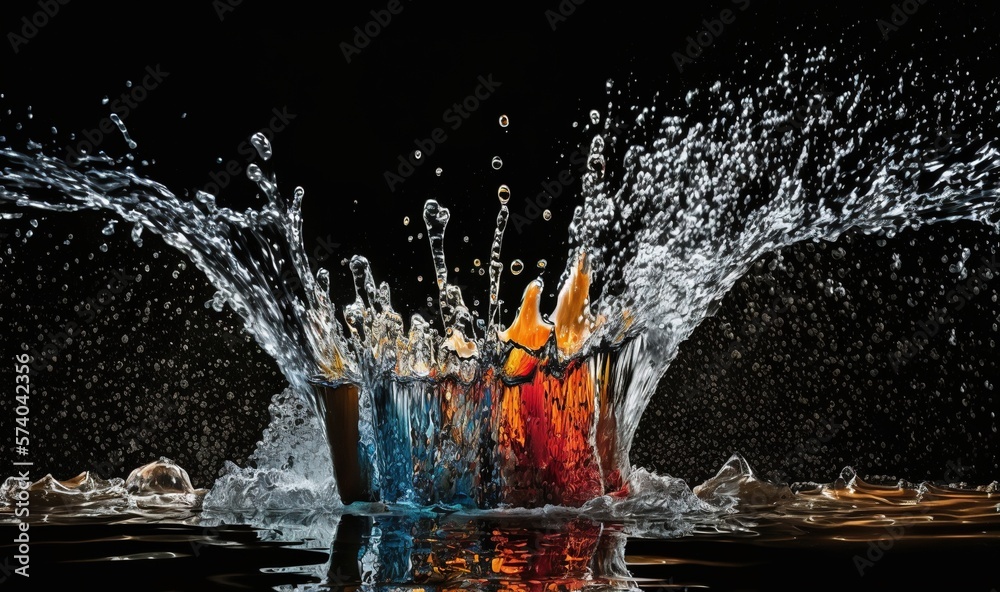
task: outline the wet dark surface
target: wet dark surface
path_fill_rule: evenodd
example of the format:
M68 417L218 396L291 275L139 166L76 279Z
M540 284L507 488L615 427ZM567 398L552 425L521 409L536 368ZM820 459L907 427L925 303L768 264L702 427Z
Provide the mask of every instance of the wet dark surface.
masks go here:
M219 518L194 514L156 521L148 517L56 518L58 524L33 523L30 529L29 578L6 573L2 589L50 589L55 585L87 585L134 590L250 590L369 589L570 590L574 589L737 590L927 590L931 584L945 589L990 592L1000 583L994 560L1000 555L1000 520L958 520L940 516L921 525L886 527L858 516L839 525L808 525L806 521L745 513L719 520L683 523L684 534L677 534L678 521L650 519L644 522L603 522L582 517L552 518L447 516L427 513L395 515L286 514L269 516L270 528L219 522ZM16 536L16 527L5 523L0 530L5 542ZM11 556L15 549L7 542L0 546L1 556Z

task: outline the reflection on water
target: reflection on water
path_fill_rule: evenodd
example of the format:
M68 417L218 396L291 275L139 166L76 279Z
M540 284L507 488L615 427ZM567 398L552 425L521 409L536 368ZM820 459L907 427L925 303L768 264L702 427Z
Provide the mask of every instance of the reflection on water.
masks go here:
M927 484L874 485L863 482L848 468L833 483L787 486L765 482L738 470L746 463L736 456L714 477L694 490L707 500L733 494L733 504L724 508L707 503L701 508L631 512L626 519L611 519L606 507L458 511L355 503L340 512L301 511L233 513L200 508L201 493L132 494L111 481L105 494L86 501L60 490L96 480L88 475L69 482L39 481L31 487L33 584L52 579L92 577L105 581L140 581L147 590L242 589L316 590L338 589L513 590L648 589L776 589L793 562L821 571L847 586L892 581L919 581L921 571L899 566L925 561L948 562L950 582L988 582L993 571L984 568L1000 551L1000 489L996 483L970 490ZM7 500L0 521L6 542L17 527L11 504ZM2 542L0 555L12 554L13 544Z

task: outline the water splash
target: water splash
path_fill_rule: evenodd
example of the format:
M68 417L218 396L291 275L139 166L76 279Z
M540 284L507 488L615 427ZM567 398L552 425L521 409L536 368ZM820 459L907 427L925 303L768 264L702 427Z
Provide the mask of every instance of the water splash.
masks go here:
M595 273L601 280L593 305L609 319L589 343L595 348L607 343L628 325L628 331L641 333L645 342L636 359L636 378L622 389L623 399L615 408L621 448L618 453L626 457L644 408L681 344L715 310L726 293L763 255L801 241L834 241L850 230L894 236L898 231L930 223L973 219L997 229L1000 154L994 130L978 129L950 133L947 151L940 148L941 131L963 123L992 120L988 105L997 98L996 80L984 85L955 71L927 75L910 65L900 71L898 84L884 91L876 79L856 74L840 75L824 49L800 58L789 56L766 65L765 85L739 87L721 82L688 94L684 104L659 114L655 108L640 109L626 137L606 118L604 130L592 138L589 171L583 175L584 204L577 211L570 229L571 256L580 251L593 255ZM943 79L949 88L969 88L970 92L940 92L924 103L913 100L926 77ZM620 156L622 163L605 176L605 161Z
M455 475L489 464L480 477L538 491L517 501L543 503L545 487L529 474L542 457L581 471L578 478L595 486L560 485L560 500L580 504L620 489L623 496L648 479L630 466L629 451L642 413L679 347L753 263L765 254L802 240L835 240L849 230L887 233L928 223L973 219L995 227L1000 193L1000 157L993 130L970 129L951 135L947 154L938 149L939 130L966 119L989 120L988 105L997 101L996 83L965 80L957 71L932 75L968 92L939 93L923 103L911 98L925 74L909 65L899 73L899 84L888 90L859 75L839 76L825 50L767 64L764 85L740 88L719 82L666 109L635 109L627 135L615 127L615 113L590 118L600 131L591 138L581 187L583 199L570 227L570 245L558 306L547 319L538 308L541 279L528 283L517 319L507 328L499 320L500 250L509 212L501 203L491 251L489 313L485 323L475 323L458 287L449 282L443 238L451 214L437 200L428 200L424 213L439 292L441 332L417 314L407 324L392 306L387 284L376 285L369 263L360 255L351 260L357 299L343 308L343 326L329 295L329 273L311 273L301 241L302 188L285 202L272 175L252 164L246 173L268 199L263 208L240 213L218 206L211 195L199 192L193 201L182 200L161 185L94 157L72 166L52 157L1 150L0 199L18 207L53 211L108 210L133 225L133 239L148 229L190 258L217 289L215 306L230 305L263 349L277 361L291 387L274 401L274 422L257 451L254 469L229 466L211 494L220 506L335 503L320 400L313 397L311 379L360 385L361 454L373 460L369 476L381 487L388 475L403 469L394 499L405 500L414 491L406 465L394 467L386 455L398 450L392 438L413 456L412 434L387 435L389 403L431 397L419 405L397 407L399 421L414 417L413 410L460 409L454 403L442 407L436 397L466 401L462 414L424 426L433 443L420 453L431 460L452 449L462 461ZM568 457L546 447L556 440L556 421L572 424L573 453ZM485 483L447 480L450 495L466 494ZM484 410L492 419L489 438L474 429ZM265 162L272 152L265 138L251 141ZM552 410L568 401L582 409L564 417ZM527 436L520 422L548 430ZM288 272L299 280L295 289L281 279ZM816 85L817 72L827 77L824 88ZM572 393L559 388L578 380ZM545 483L562 477L546 473Z

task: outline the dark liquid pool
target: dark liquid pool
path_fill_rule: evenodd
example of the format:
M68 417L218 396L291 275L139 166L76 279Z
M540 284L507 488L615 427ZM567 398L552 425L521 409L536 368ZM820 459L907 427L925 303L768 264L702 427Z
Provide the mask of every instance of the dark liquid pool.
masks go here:
M53 509L51 514L35 514L30 526L30 577L4 572L3 589L65 589L97 583L101 588L135 590L592 590L615 589L672 590L964 590L990 592L1000 587L1000 511L996 491L958 492L932 488L917 502L903 489L869 487L866 491L798 492L790 502L696 518L666 514L626 520L598 520L564 509L481 513L349 506L344 513L302 512L227 514L196 510L159 509L103 514L86 509ZM4 567L13 570L17 528L12 518L3 521L0 555L8 559Z

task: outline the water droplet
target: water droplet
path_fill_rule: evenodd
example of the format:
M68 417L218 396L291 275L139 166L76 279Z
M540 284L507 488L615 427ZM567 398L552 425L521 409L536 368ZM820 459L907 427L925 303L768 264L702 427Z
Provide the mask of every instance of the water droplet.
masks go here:
M107 105L109 102L109 98L110 97L106 96L102 98L101 103L103 105Z
M485 273L485 269L481 267L480 267L478 271L479 275L484 275Z
M417 281L420 282L424 281L423 280L422 274L417 276Z
M251 142L262 159L266 161L270 159L272 155L272 149L268 140L264 134L260 132L256 132L251 138Z
M439 168L436 168L435 173L437 176L441 176L443 172L443 170L441 167L437 167Z
M255 164L251 164L247 167L246 174L249 179L254 182L259 182L263 177L262 173L259 167Z
M481 262L479 258L475 259L473 263L475 267L479 267L481 266Z
M537 262L537 267L540 269L545 269L547 265L547 261L544 259L542 259Z
M419 160L422 156L422 152L420 150L416 150L414 153L414 157Z
M509 124L509 119L507 115L504 114L499 117L499 125L504 128L506 128Z
M523 262L517 259L512 262L510 266L510 270L513 275L519 275L523 271L524 267Z
M112 220L108 222L106 227L102 230L102 234L106 236L110 236L114 234L115 226L117 222L116 220Z
M503 163L501 158L498 156L494 156L491 163L492 167L494 170L498 170L502 167Z
M109 117L116 125L126 141L126 142L130 149L134 149L137 147L137 143L129 136L127 129L124 123L121 119L116 113L112 113Z
M589 116L590 114L590 117L591 123L597 125L600 121L600 113L596 110L591 110Z
M509 200L510 196L510 192L509 188L505 183L498 188L498 197L501 204L507 204ZM493 168L498 168L497 166Z
M410 218L407 216L405 216L403 220L403 222L404 226L408 226L410 222Z
M105 244L102 244L99 248L101 252L107 252L108 250L108 246L105 242Z
M551 220L552 216L552 214L550 210L546 209L545 211L544 209L542 216L545 221L547 221Z
M470 241L469 236L464 236L463 239L464 242L467 243Z

